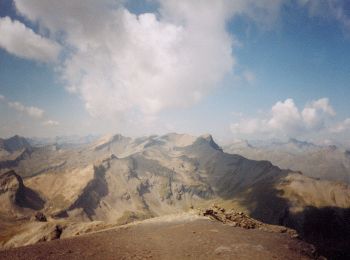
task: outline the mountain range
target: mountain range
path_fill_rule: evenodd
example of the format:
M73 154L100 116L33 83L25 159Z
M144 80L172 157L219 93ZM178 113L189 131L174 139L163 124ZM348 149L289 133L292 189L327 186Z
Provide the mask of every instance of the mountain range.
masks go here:
M326 255L344 255L349 253L347 244L350 240L350 186L339 177L329 177L331 173L316 175L317 170L304 172L294 165L284 167L274 161L248 159L237 154L255 149L252 145L239 143L222 149L209 134L197 137L185 134L170 133L162 136L152 136L133 138L116 135L105 136L84 144L65 146L54 144L32 146L23 138L18 136L0 141L0 202L0 226L3 231L0 235L1 247L7 248L76 235L98 230L109 226L125 224L138 220L187 212L193 209L205 208L212 204L219 205L225 209L232 208L244 212L254 218L269 224L282 225L295 229L304 240L314 244ZM291 143L274 145L282 151L289 152L297 159L307 154L315 155L309 159L322 158L322 154L341 153L337 149L318 147L291 142ZM32 221L42 214L46 221ZM285 155L277 151L280 159ZM314 161L309 161L311 168Z
M300 171L305 175L310 177L350 183L350 151L341 147L333 145L317 145L309 142L301 141L295 139L291 139L286 142L278 141L266 142L250 142L246 140L236 140L224 146L225 152L239 154L253 160L267 160L284 169L290 169L294 171Z

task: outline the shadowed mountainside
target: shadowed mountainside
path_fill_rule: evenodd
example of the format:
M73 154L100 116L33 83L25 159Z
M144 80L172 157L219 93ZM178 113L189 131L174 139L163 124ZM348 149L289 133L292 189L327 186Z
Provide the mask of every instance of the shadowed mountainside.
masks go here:
M0 175L0 197L1 205L0 212L3 214L12 214L17 211L19 212L23 212L27 209L35 210L39 210L43 209L45 203L35 191L25 186L21 177L17 175L14 171L10 171Z

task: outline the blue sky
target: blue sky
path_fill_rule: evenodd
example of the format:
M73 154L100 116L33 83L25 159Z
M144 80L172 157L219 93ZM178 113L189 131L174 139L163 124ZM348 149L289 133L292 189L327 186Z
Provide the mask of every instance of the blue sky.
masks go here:
M217 1L217 6L210 1L184 3L180 1L131 1L124 4L113 1L105 0L98 4L88 1L85 8L77 8L83 1L68 4L64 1L47 6L37 0L21 1L1 0L0 6L0 92L3 97L0 101L0 136L19 134L26 136L48 136L97 133L122 133L126 135L138 135L171 132L185 132L195 134L210 132L220 140L293 137L318 142L345 142L350 139L350 85L350 5L343 1L334 0L316 1L265 1L263 6L260 1L248 1L247 5L239 1ZM57 9L57 16L47 14ZM34 38L36 48L30 44ZM67 20L74 17L71 25ZM88 18L96 13L95 19Z

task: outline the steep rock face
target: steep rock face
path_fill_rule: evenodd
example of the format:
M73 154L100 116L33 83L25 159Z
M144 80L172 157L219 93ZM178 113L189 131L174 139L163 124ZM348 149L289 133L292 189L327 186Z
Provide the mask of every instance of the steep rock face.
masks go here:
M16 203L17 193L21 193L23 189L23 182L21 178L13 171L10 171L5 173L0 176L0 194L4 194L8 193L9 197L11 198L13 203Z
M210 134L207 134L203 135L198 138L197 137L196 143L200 143L202 142L206 143L211 147L216 150L221 151L223 151L221 147L219 147L219 145L214 141L212 136Z
M93 178L87 184L75 202L69 207L67 211L73 210L77 208L82 209L89 219L92 220L95 214L95 210L98 206L100 202L102 197L106 196L108 193L108 187L107 183L105 179L105 173L106 169L103 165L99 165L93 167L94 174Z
M1 205L0 212L7 214L13 214L22 212L22 209L38 210L43 208L44 202L38 195L38 194L24 185L22 178L13 171L9 171L0 175L0 197Z

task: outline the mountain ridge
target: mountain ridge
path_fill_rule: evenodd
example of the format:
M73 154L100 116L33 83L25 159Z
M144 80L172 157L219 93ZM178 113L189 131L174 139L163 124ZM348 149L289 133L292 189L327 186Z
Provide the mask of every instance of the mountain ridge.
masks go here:
M285 142L276 142L252 145L242 145L235 141L230 144L224 146L224 151L230 153L235 153L240 154L250 159L257 160L267 160L282 168L289 169L302 172L306 175L311 177L343 182L350 183L350 158L347 154L347 150L337 146L331 145L316 145L309 142L295 140Z

